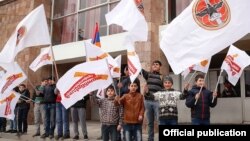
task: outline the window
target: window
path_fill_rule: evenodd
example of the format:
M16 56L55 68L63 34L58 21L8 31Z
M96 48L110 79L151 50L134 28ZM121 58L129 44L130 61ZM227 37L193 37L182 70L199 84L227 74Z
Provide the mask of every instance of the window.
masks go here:
M168 18L169 16L168 21L170 22L182 12L192 1L193 0L168 0Z
M245 70L245 76L244 74L245 80L245 95L246 97L250 97L250 70L248 69L249 70Z
M100 36L104 36L117 33L123 32L122 27L115 25L107 26L106 20L105 18L105 14L112 10L118 3L121 0L54 0L53 25L52 41L53 45L61 44L71 42L92 38L94 30L95 23L99 23L99 28Z
M220 74L220 70L209 70L209 86L211 91L214 91L215 88L217 83L218 82L217 90L218 92L218 97L224 98L235 97L239 97L241 96L240 83L240 79L235 86L230 83L227 78L228 78L227 74L224 70L223 73L221 75L219 82L218 81L218 80Z

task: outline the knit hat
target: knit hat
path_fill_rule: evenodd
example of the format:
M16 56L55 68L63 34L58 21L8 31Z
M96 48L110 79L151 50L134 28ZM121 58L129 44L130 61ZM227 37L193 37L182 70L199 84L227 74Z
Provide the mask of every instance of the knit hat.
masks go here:
M168 76L165 76L164 78L164 82L166 81L170 81L173 85L173 81L172 77Z

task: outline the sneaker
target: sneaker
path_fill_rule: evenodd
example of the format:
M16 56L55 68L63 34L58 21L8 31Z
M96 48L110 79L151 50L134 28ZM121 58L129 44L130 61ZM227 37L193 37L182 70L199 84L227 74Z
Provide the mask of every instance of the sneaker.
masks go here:
M84 139L88 139L88 136L86 135L84 135Z
M10 129L5 132L7 133L12 133L13 131L14 130Z
M54 135L49 135L50 140L51 139L54 138Z
M61 138L64 139L69 139L70 137L70 135L65 135Z
M78 140L79 138L79 136L77 135L73 137L73 139Z
M32 136L33 137L40 136L40 133L37 133Z
M55 138L55 140L57 140L63 137L61 136L63 135L56 135Z
M11 134L12 133L17 133L17 130L12 130Z
M47 137L49 137L49 135L45 133L42 135L41 134L41 138L43 138L43 139Z
M100 136L96 139L98 140L102 140L102 136Z

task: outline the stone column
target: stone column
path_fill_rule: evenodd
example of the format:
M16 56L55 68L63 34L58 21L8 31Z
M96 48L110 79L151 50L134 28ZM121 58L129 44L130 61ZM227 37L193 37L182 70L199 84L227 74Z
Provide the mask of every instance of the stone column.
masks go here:
M142 64L142 68L149 71L151 70L151 65L154 60L160 60L162 63L161 73L164 74L168 74L169 72L169 66L166 59L159 46L159 41L160 43L159 36L159 26L165 24L165 9L166 5L165 0L143 0L144 10L145 17L148 24L149 29L148 34L148 41L144 42L137 42L135 46L136 51L139 56L141 64ZM146 114L145 116L143 126L143 132L146 132L147 128ZM141 90L143 90L143 86L145 85L145 80L141 77L140 76L141 86ZM155 130L157 133L158 129L158 125L156 124L155 124Z

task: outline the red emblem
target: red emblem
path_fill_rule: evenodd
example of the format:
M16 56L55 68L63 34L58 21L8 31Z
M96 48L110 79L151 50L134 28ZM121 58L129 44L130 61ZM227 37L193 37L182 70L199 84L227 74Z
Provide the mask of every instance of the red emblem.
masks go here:
M18 45L20 41L24 36L26 32L26 28L23 26L19 28L17 32L17 34L16 47Z
M142 1L144 0L134 0L135 3L139 11L144 15L144 9Z
M230 14L230 10L226 0L197 0L194 5L193 8L193 17L197 24L203 28L209 30L217 30L224 27L229 23L231 15Z

